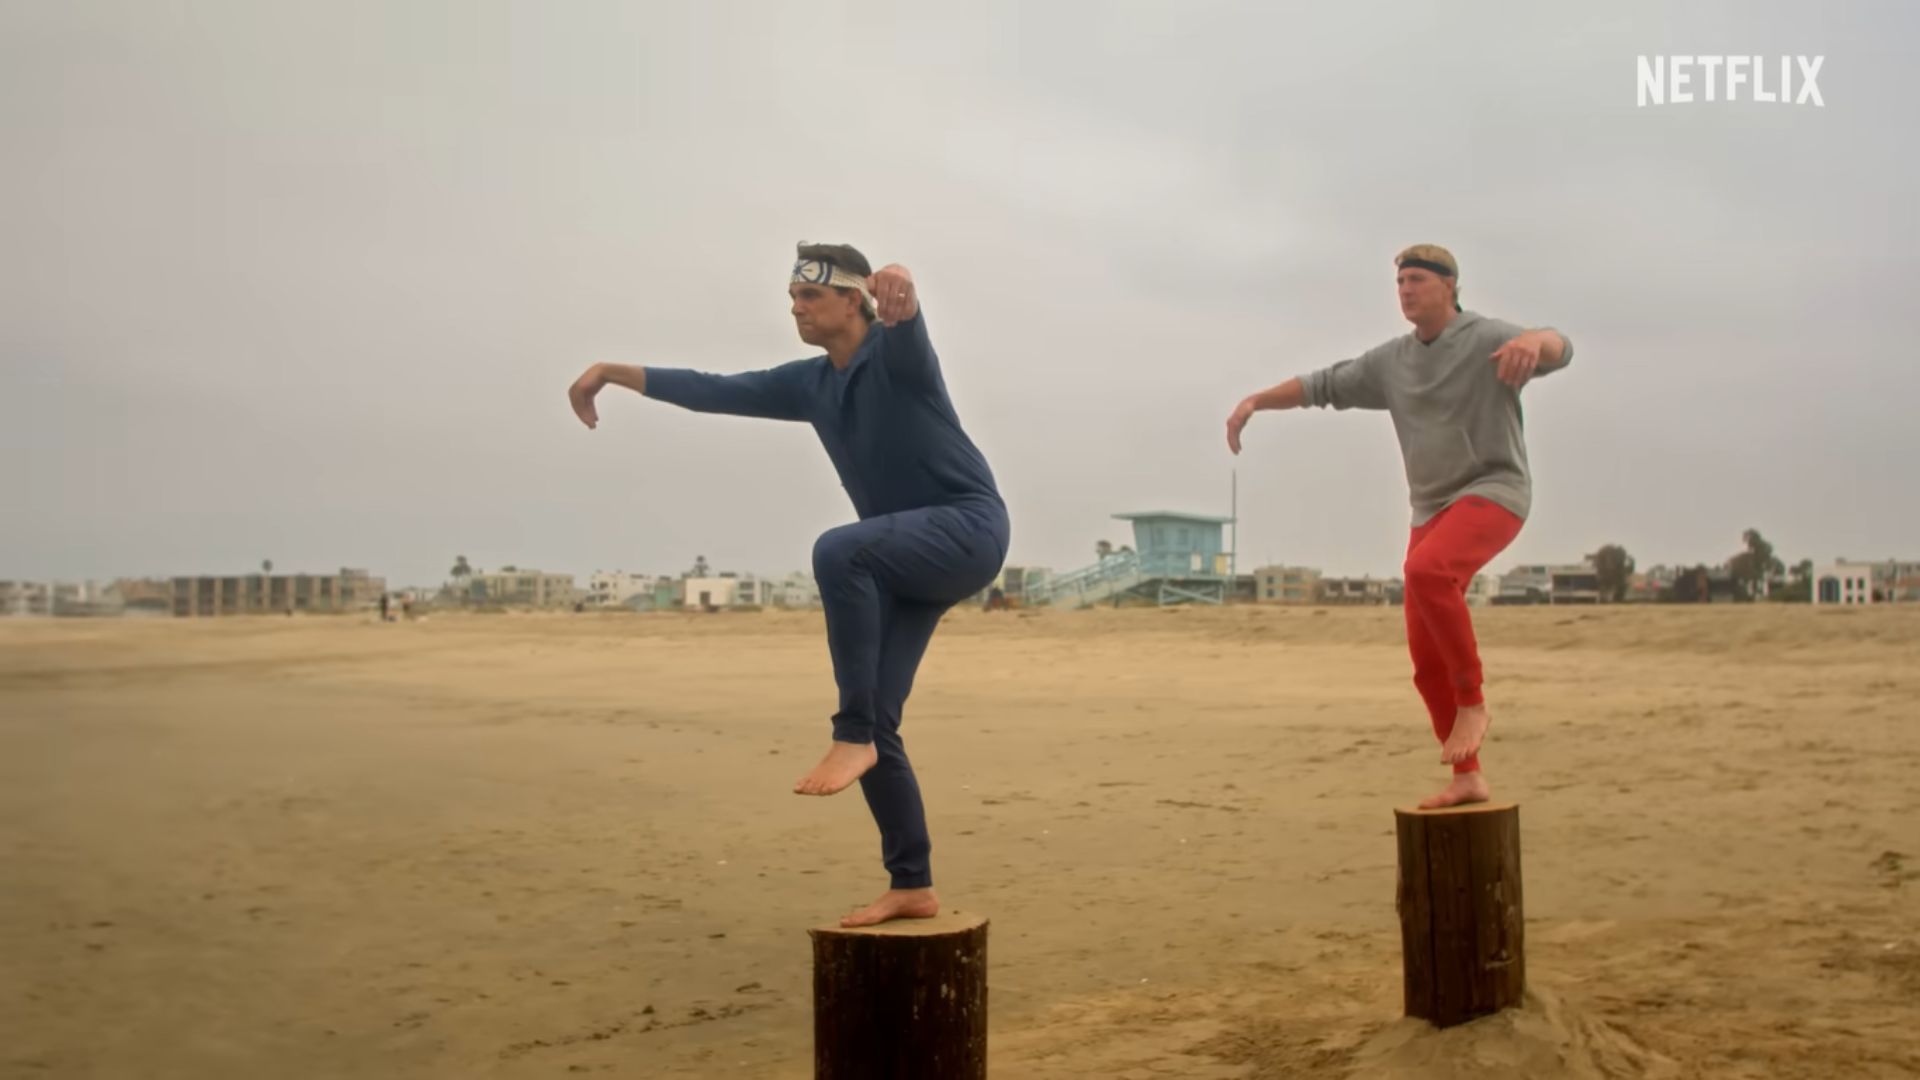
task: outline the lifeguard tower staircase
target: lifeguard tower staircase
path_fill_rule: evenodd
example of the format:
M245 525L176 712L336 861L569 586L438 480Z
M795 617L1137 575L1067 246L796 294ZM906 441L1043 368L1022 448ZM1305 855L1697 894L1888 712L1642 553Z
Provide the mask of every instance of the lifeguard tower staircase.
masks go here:
M1233 570L1224 542L1224 528L1232 518L1161 511L1115 514L1116 519L1133 523L1134 550L1111 554L1088 566L1053 577L1027 594L1026 602L1078 608L1105 604L1224 604L1229 592Z

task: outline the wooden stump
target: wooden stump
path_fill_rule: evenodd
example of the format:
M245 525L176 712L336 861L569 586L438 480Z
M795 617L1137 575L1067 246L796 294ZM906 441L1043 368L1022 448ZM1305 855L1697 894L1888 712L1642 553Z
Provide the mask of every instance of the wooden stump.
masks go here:
M1518 805L1514 804L1479 804L1433 811L1396 809L1398 868L1397 907L1402 927L1405 1013L1444 1028L1521 1003L1525 990L1524 923Z
M832 926L813 929L815 1077L819 1080L982 1080L987 1076L987 919L958 911L926 919L898 920L873 927L850 929Z

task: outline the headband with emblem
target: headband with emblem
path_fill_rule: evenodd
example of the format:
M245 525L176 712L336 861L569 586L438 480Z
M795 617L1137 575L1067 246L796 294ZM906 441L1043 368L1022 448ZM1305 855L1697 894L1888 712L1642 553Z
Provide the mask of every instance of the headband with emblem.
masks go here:
M875 306L865 278L829 262L802 258L795 262L789 282L797 284L810 284L838 288L850 288L856 290L861 298L863 309L871 313Z

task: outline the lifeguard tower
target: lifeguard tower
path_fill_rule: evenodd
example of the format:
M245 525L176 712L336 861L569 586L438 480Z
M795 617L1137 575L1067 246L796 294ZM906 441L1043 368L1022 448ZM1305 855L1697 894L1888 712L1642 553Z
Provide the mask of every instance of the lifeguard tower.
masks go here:
M1117 513L1114 519L1132 522L1134 537L1133 550L1116 552L1091 565L1049 579L1043 595L1029 594L1029 601L1068 607L1088 607L1103 603L1171 605L1188 603L1223 604L1228 596L1234 570L1232 556L1224 544L1224 528L1233 518L1164 511Z

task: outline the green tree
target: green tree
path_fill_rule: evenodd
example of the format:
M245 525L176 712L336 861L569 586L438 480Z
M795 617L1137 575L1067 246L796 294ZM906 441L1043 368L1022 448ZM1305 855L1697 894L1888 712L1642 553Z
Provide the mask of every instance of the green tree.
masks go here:
M1635 561L1622 545L1608 544L1588 556L1595 568L1599 591L1603 599L1613 602L1622 602L1626 597L1631 579L1636 567Z
M271 575L273 566L273 563L271 559L262 560L262 573L266 575Z
M1764 595L1768 589L1769 583L1785 571L1784 563L1775 555L1773 547L1757 529L1749 528L1743 534L1744 550L1728 561L1728 570L1748 598Z
M1777 602L1796 603L1810 603L1812 599L1812 587L1813 563L1811 559L1803 559L1788 569L1788 583L1782 588L1770 591L1769 599Z

